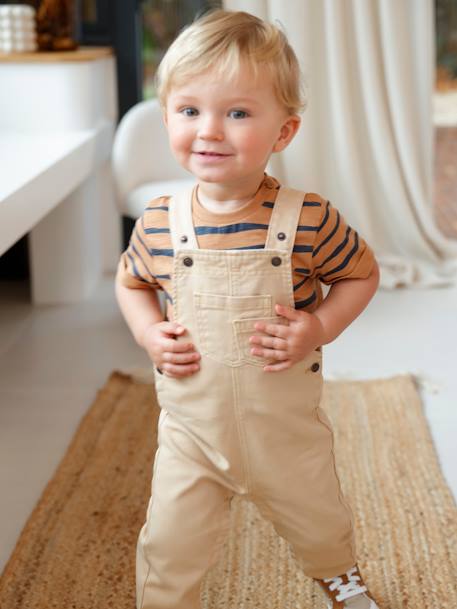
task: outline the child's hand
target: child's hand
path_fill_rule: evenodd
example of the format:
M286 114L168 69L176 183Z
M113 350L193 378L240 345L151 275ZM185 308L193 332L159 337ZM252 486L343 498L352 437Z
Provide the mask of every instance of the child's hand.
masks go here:
M178 342L174 337L185 334L186 329L174 322L164 321L152 324L146 329L142 339L142 345L158 369L166 375L171 377L178 378L192 375L200 369L199 362L200 356L191 342Z
M268 372L273 372L285 370L304 358L315 348L323 344L324 340L324 329L319 319L316 315L281 305L275 305L276 314L284 317L289 321L289 325L273 324L258 322L254 324L255 329L269 335L265 336L254 335L250 337L249 342L254 346L251 350L252 354L278 362L266 365L263 369Z

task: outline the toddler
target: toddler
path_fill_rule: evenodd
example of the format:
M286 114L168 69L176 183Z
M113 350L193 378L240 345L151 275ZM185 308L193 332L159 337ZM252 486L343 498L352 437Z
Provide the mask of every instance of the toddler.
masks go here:
M322 346L333 341L365 308L378 287L379 271L371 249L330 202L318 194L287 188L264 172L271 154L285 149L298 130L304 105L298 61L282 30L247 13L218 10L206 14L184 30L170 47L158 69L158 93L172 151L180 164L195 177L195 188L176 197L165 196L152 200L135 226L129 246L120 259L116 283L117 300L135 339L153 361L159 405L158 446L154 462L151 497L137 546L137 609L199 609L200 585L207 570L216 560L227 533L231 498L236 494L255 503L261 513L289 543L303 572L318 581L327 595L329 609L377 609L357 566L353 514L343 495L335 467L331 424L320 404L322 388ZM166 302L165 320L156 291L163 290ZM321 283L331 286L324 300Z

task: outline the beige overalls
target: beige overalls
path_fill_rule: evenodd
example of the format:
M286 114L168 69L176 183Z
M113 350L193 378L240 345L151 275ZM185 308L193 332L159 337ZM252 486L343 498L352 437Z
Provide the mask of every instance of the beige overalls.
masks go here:
M304 196L302 192L280 188L273 210L264 250L199 250L192 221L191 197L189 193L170 201L170 229L174 249L173 288L174 318L189 331L177 340L192 341L201 355L200 370L192 376L178 379L155 373L156 388L161 410L158 427L158 445L153 468L152 494L137 546L137 609L197 609L200 605L200 584L207 570L215 561L228 532L230 502L235 492L255 503L263 516L272 522L278 534L289 541L302 570L310 577L325 578L342 574L356 563L352 513L342 494L335 468L331 424L319 405L322 388L322 352L319 348L288 370L274 373L262 371L265 360L251 354L250 336L257 333L252 326L256 320L286 321L275 316L274 303L294 306L291 255Z

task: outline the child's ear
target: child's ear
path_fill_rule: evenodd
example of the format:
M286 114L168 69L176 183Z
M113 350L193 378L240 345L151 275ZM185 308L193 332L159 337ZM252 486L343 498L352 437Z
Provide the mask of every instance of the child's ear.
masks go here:
M279 136L273 148L273 152L279 152L286 148L297 132L301 123L301 118L297 115L289 115L285 120L281 127Z

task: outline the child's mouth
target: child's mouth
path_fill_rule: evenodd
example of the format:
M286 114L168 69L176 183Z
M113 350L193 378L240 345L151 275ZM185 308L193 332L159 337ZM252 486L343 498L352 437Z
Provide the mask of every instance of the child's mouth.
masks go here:
M227 154L225 154L213 152L207 152L203 151L201 152L197 152L198 155L213 157L221 157L230 156Z
M207 162L224 160L225 159L230 157L231 155L230 154L226 154L207 151L198 151L193 154L196 154L198 158L202 160Z

